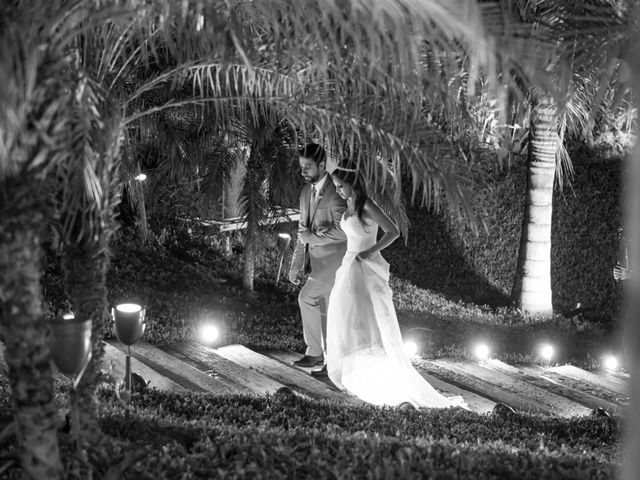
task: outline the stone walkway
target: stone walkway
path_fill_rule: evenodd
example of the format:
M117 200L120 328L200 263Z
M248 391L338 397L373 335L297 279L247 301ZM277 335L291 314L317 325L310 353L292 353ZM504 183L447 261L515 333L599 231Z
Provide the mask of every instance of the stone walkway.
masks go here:
M462 395L471 409L480 413L490 412L499 403L504 403L518 411L565 417L588 415L599 407L611 415L621 413L628 401L627 378L622 374L590 372L568 365L545 368L540 366L514 366L495 360L476 362L454 359L418 360L413 364L431 384L446 396ZM217 348L210 348L194 342L186 342L156 346L140 342L131 348L132 371L138 374L153 388L164 390L187 390L225 395L234 394L270 395L285 387L302 397L336 400L351 404L362 404L359 399L336 389L328 379L318 379L309 375L309 369L295 367L291 363L301 355L285 350L254 351L241 345L230 345ZM124 376L125 348L116 341L109 341L106 345L105 365L120 379ZM8 371L2 354L5 346L0 343L0 375Z

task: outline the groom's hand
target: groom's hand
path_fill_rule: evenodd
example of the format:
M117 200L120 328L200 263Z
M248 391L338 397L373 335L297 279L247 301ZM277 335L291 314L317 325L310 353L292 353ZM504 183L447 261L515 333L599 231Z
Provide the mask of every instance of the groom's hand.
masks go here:
M313 233L309 230L307 229L303 230L301 229L298 233L300 240L304 243L309 243L313 236Z
M363 251L359 253L358 254L356 257L357 260L364 260L371 256L371 252L365 251Z

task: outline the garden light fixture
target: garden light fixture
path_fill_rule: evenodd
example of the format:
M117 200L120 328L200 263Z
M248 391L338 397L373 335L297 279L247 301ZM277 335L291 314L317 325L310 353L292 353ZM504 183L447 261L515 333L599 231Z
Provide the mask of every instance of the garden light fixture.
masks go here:
M547 343L542 343L544 344L539 345L538 350L539 357L544 361L546 362L550 362L554 355L554 350L553 346Z
M606 370L611 371L615 371L618 369L619 365L618 358L613 355L606 355L602 360L602 367Z
M125 345L129 346L135 344L144 332L145 310L142 306L132 303L124 303L118 305L112 309L112 316L114 320L116 333L119 341Z
M276 279L276 283L278 285L281 274L285 250L289 244L291 237L288 233L282 232L278 234L278 243L280 250L280 257L278 271Z
M407 356L407 357L411 358L415 356L417 354L418 350L418 346L416 342L412 340L408 340L404 341L404 351Z
M90 318L83 321L76 319L74 313L66 313L60 318L54 319L51 323L52 336L50 346L52 356L55 364L60 371L66 375L71 377L73 382L73 388L76 388L92 356L91 341L91 331L92 323Z
M90 317L85 320L79 320L70 312L54 319L51 323L51 332L50 349L53 360L58 369L64 374L71 377L73 392L71 396L71 422L72 436L78 445L80 423L78 397L75 391L92 357L92 347L91 340L92 322Z
M200 31L203 29L204 25L205 18L204 15L200 14L197 15L196 24L196 31Z
M119 341L127 347L125 367L125 390L127 394L127 404L130 400L131 388L131 354L130 347L138 341L144 332L145 326L145 308L137 304L131 303L117 304L112 310L112 316L114 320L116 335Z
M210 345L216 342L220 336L220 332L217 326L211 323L205 323L200 326L198 330L198 336L200 343L206 345Z
M134 177L135 179L136 180L142 182L146 180L147 179L147 175L144 173L140 173Z
M473 351L475 357L479 360L483 361L488 359L490 355L490 350L488 345L484 343L479 343L474 346Z

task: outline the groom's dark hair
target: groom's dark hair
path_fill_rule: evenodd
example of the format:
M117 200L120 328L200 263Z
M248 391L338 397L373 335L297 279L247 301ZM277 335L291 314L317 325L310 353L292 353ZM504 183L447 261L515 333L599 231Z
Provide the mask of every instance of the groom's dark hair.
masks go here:
M324 161L326 162L327 156L326 152L324 148L318 144L314 143L308 143L303 149L299 150L299 156L310 159L314 161L318 164Z

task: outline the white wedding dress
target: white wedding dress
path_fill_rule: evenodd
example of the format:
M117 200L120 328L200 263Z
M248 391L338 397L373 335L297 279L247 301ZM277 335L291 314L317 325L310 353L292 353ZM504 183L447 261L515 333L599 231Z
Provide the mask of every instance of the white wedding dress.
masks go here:
M329 378L338 388L346 390L371 404L395 406L408 401L416 407L439 408L465 405L461 397L445 397L437 391L414 369L404 351L402 338L392 300L392 292L389 286L389 265L378 251L362 261L356 261L356 255L376 243L378 225L367 221L361 222L357 215L343 216L341 226L347 237L347 250L341 266L337 271L334 285L330 297L327 315L327 352L326 361Z

